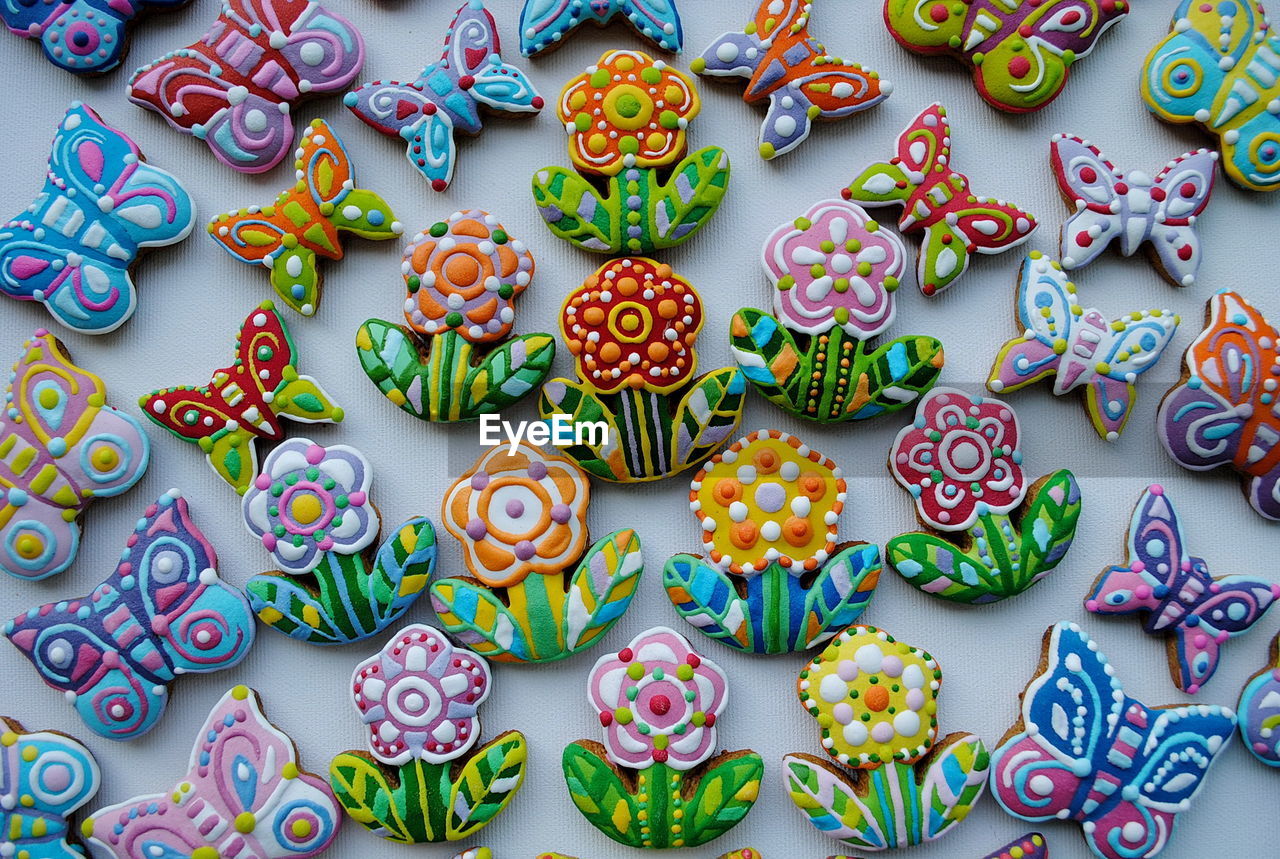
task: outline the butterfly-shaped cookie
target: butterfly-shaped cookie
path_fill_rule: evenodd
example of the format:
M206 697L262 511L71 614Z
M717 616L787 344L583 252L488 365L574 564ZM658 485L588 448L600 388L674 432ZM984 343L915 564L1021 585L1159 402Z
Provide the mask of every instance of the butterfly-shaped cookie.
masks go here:
M136 104L159 113L175 129L205 141L219 161L241 172L256 173L271 169L288 154L293 141L292 107L304 98L345 89L355 80L364 60L364 41L350 22L311 0L224 0L218 19L200 41L171 53L135 71L128 85L128 97Z
M110 333L130 318L136 308L136 293L129 271L143 248L171 245L184 240L193 229L195 214L191 197L174 176L144 162L136 144L124 134L106 125L92 109L76 101L67 111L54 138L44 186L33 202L17 217L0 226L0 290L14 299L40 302L62 325L85 334Z
M1246 746L1256 758L1271 767L1280 767L1280 634L1271 643L1269 660L1265 667L1250 678L1240 696L1238 710L1241 735Z
M4 626L3 634L28 658L48 685L63 692L90 728L108 739L124 740L144 734L160 719L168 700L168 687L178 675L219 671L237 664L248 652L255 635L253 614L243 594L218 578L216 552L191 519L186 500L174 489L149 506L129 538L115 571L86 597L67 599L33 608Z
M1163 487L1154 484L1145 491L1134 511L1129 529L1126 563L1102 571L1084 605L1091 612L1101 614L1145 613L1144 632L1169 636L1168 653L1170 672L1177 687L1193 695L1209 681L1217 667L1222 643L1251 629L1280 595L1280 586L1258 577L1239 575L1211 578L1205 560L1188 554L1181 525Z
M1109 322L1098 309L1080 306L1075 287L1057 262L1034 250L1022 264L1016 309L1024 333L1007 342L997 355L986 385L995 393L1017 390L1053 375L1055 396L1085 386L1086 408L1097 433L1108 441L1117 440L1133 410L1137 377L1155 365L1170 342L1181 319L1170 310L1135 311Z
M503 61L496 21L479 0L469 0L459 10L447 34L443 59L425 67L414 82L377 81L364 85L345 95L344 102L361 120L384 134L401 137L408 143L407 158L431 183L433 190L442 191L450 184L456 163L456 132L476 136L482 129L480 108L513 113L537 113L545 102L521 70Z
M1031 821L1070 819L1079 822L1088 845L1102 859L1132 859L1156 856L1167 844L1181 811L1186 809L1201 787L1208 770L1235 732L1236 718L1230 709L1213 704L1151 708L1125 694L1105 656L1076 624L1060 622L1045 634L1043 670L1031 681L1021 698L1020 718L992 755L991 788L999 803L1012 815Z
M130 34L128 28L136 17L152 11L165 11L185 5L189 0L23 0L4 0L0 5L0 18L13 34L26 38L39 39L46 58L56 66L76 74L91 75L104 73L118 67L126 53Z
M92 753L76 739L56 731L27 732L17 720L0 716L0 850L9 849L8 855L36 859L78 859L84 855L79 847L68 842L70 827L68 817L96 795L101 783L100 769Z
M1177 463L1193 471L1207 471L1224 465L1240 473L1248 501L1261 516L1280 521L1280 412L1277 408L1280 384L1280 332L1238 293L1223 291L1209 299L1207 326L1186 351L1184 378L1166 393L1157 416L1158 433L1166 449Z
M254 206L218 216L208 227L209 233L227 252L244 263L264 266L270 270L271 285L282 301L306 317L315 314L321 297L322 280L317 258L340 260L344 254L339 233L347 232L373 241L397 238L404 230L384 199L377 193L354 186L354 168L340 139L323 120L314 120L302 135L295 163L296 184L281 193L272 205Z
M973 83L983 99L998 109L1018 113L1039 110L1059 96L1075 63L1091 52L1103 33L1129 13L1131 4L1126 0L958 0L885 0L884 19L891 34L904 48L923 55L950 54L973 68Z
M766 160L793 150L809 136L814 119L836 120L877 105L889 96L893 86L871 70L828 54L824 46L809 34L812 0L761 0L753 20L740 32L727 32L714 41L692 65L694 73L718 77L736 77L749 79L743 99L750 104L767 98L769 109L760 131L759 151Z
M0 421L0 492L4 492L0 513L0 569L20 579L43 579L65 570L74 561L79 549L80 530L76 520L95 498L120 495L138 482L149 464L150 444L138 420L106 404L106 388L101 379L72 363L62 344L46 331L40 330L24 344L22 355L13 367Z
M844 197L871 206L902 205L903 212L898 225L903 233L924 232L918 263L918 283L923 294L932 295L950 286L967 268L973 253L998 254L1027 240L1037 226L1035 217L1004 201L973 195L967 177L950 167L952 143L946 109L936 103L922 111L898 138L896 158L869 166L842 192Z
M1179 124L1195 123L1218 138L1227 177L1243 188L1260 191L1280 191L1280 35L1269 25L1262 5L1254 0L1223 0L1211 3L1200 0L1182 0L1174 13L1170 34L1147 55L1141 78L1141 91L1149 109L1162 119Z
M267 720L256 692L244 686L235 686L215 706L197 735L187 772L170 792L142 796L99 810L86 820L83 828L97 856L119 859L212 859L218 857L244 859L305 859L325 851L335 838L343 818L325 779L301 769L297 749L291 738Z
M619 14L640 33L664 50L678 53L682 50L683 42L682 26L675 0L525 0L520 20L521 52L526 57L557 47L572 30L588 20L602 27Z

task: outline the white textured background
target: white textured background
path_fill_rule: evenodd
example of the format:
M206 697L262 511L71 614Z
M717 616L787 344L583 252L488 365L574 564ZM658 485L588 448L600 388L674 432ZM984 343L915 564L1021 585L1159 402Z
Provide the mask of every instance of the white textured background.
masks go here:
M1163 642L1143 635L1137 618L1088 618L1080 601L1100 568L1120 559L1130 508L1147 482L1162 481L1187 521L1189 546L1219 575L1246 571L1280 579L1275 557L1280 531L1253 514L1228 473L1198 476L1174 466L1157 443L1153 427L1159 396L1180 373L1179 357L1199 329L1204 301L1219 287L1238 289L1279 322L1280 196L1241 192L1222 179L1200 228L1207 257L1197 286L1173 289L1143 259L1107 254L1077 278L1083 299L1113 317L1133 309L1167 306L1185 319L1163 362L1147 375L1132 421L1117 445L1098 440L1077 398L1053 399L1048 384L1010 396L1023 421L1029 478L1070 466L1081 479L1085 502L1076 545L1056 573L1020 599L970 610L923 596L887 572L865 620L934 653L945 670L940 728L975 732L993 744L1016 718L1016 696L1033 674L1043 629L1059 619L1080 620L1114 662L1128 692L1151 705L1180 701L1166 668ZM758 159L754 142L763 111L743 104L739 86L708 79L690 145L725 145L734 163L730 190L720 213L694 241L662 257L700 289L708 307L699 353L705 368L726 364L729 316L741 305L769 306L768 284L756 259L769 231L845 185L866 162L890 158L897 133L932 99L942 99L953 119L954 165L971 176L976 192L1015 200L1042 220L1028 247L1053 252L1065 211L1048 170L1048 137L1059 130L1087 136L1124 169L1155 170L1169 158L1206 143L1194 129L1165 126L1146 111L1137 90L1144 53L1166 33L1173 2L1140 4L1074 71L1064 94L1046 110L1027 116L1000 115L978 99L963 68L948 60L926 61L901 49L884 30L876 2L817 2L813 31L836 54L864 62L896 85L891 99L867 113L818 129L798 151L769 164ZM298 741L306 769L324 773L333 754L362 744L362 728L346 693L350 671L387 637L338 649L313 648L261 627L254 651L232 671L179 680L167 715L149 735L122 745L96 737L8 644L0 645L0 710L34 729L57 728L81 736L99 756L105 784L93 808L176 783L207 710L232 683L247 683L262 691L268 715ZM356 327L369 315L397 320L403 296L398 244L348 240L345 261L325 264L325 298L312 320L284 311L301 350L303 372L315 375L348 412L344 424L311 429L317 441L362 447L375 466L374 498L388 524L424 512L437 521L443 491L475 455L475 427L422 424L385 401L359 369L353 346ZM220 212L270 201L292 178L290 165L253 178L223 168L202 143L173 132L158 116L127 103L123 91L130 69L202 35L219 4L197 0L189 8L142 22L125 67L101 79L79 80L46 64L37 46L0 33L0 147L5 165L0 217L19 214L40 187L50 139L68 101L81 98L137 140L150 160L181 178L197 200L200 224ZM602 261L551 237L532 204L528 177L543 165L569 163L553 106L531 122L493 117L479 140L462 140L456 181L446 194L435 194L404 158L402 145L364 126L333 96L294 111L299 121L320 115L332 121L355 158L358 184L382 192L411 233L462 207L486 207L531 246L538 274L516 307L518 331L554 331L562 298ZM152 254L135 270L141 309L120 331L95 339L59 331L77 362L106 378L112 403L137 415L136 398L162 385L203 383L229 359L236 327L253 305L272 294L264 271L234 262L198 228L186 244ZM560 774L560 750L574 738L598 738L598 723L582 692L594 655L543 667L499 667L493 696L482 711L487 736L514 727L529 735L532 765L520 796L476 841L511 859L553 849L590 859L634 855L597 832L572 808ZM729 835L688 855L710 857L739 846L756 846L770 859L814 859L839 850L798 815L784 792L779 763L783 752L819 752L817 728L796 702L792 684L805 656L753 657L715 645L690 631L697 645L731 675L732 696L718 736L724 749L754 748L766 758L766 781L754 812ZM143 507L172 485L181 488L220 555L222 576L238 586L269 563L241 523L237 498L210 470L198 451L146 423L153 442L153 465L137 488L90 510L79 562L48 582L0 581L0 617L47 601L84 595L107 575ZM948 359L941 383L972 388L983 380L998 345L1016 332L1011 309L1019 252L978 260L958 285L932 301L904 284L893 334L928 333L943 339ZM908 495L892 482L883 466L892 438L909 415L831 427L799 425L751 393L743 427L790 429L845 467L851 482L841 536L879 542L916 526ZM648 569L632 608L597 650L617 649L650 624L682 625L659 585L665 558L700 546L683 479L635 488L597 485L590 517L594 534L630 525L641 532ZM1165 856L1276 855L1274 833L1280 778L1235 743L1223 754ZM331 0L333 9L354 19L366 37L369 56L361 79L410 78L438 53L457 0ZM528 70L551 106L563 83L612 46L648 49L627 27L582 28L555 54L524 62L515 47L520 0L489 0L511 59ZM984 797L966 822L918 857L980 857L1030 828ZM1231 645L1201 700L1234 705L1245 678L1263 666L1279 610ZM756 0L683 0L687 50L681 68L720 32L739 28L753 16ZM51 320L38 305L5 302L0 320L0 360L14 360L24 337ZM328 855L345 859L409 854L351 824ZM1088 856L1075 823L1046 826L1055 859ZM462 572L457 544L441 529L440 574ZM406 620L434 622L425 596ZM417 856L448 857L449 847L419 847ZM572 373L565 349L556 374Z

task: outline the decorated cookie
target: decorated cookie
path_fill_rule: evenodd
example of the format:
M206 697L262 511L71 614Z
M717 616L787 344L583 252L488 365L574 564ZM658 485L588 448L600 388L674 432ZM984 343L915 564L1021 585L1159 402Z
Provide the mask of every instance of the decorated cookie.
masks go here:
M813 0L760 0L755 16L741 31L726 33L717 38L692 65L694 73L715 77L748 79L744 99L748 104L768 100L768 112L759 132L759 153L768 160L794 150L808 137L815 119L838 120L874 106L888 98L893 86L862 65L828 54L824 45L808 34Z
M921 292L931 296L953 284L966 270L974 253L998 254L1024 242L1037 227L1036 218L1012 204L992 198L975 196L970 189L968 177L951 167L951 133L946 109L936 102L921 112L897 139L897 155L888 162L873 163L842 191L844 198L870 206L901 206L903 210L897 227L906 234L923 233L917 264L917 280Z
M30 660L46 684L62 693L93 731L112 740L127 740L145 733L157 723L167 704L170 684L180 675L213 672L232 667L247 655L256 633L251 610L243 595L218 577L215 551L192 521L185 498L172 489L146 509L129 538L115 571L86 597L58 600L29 610L4 626L3 634Z
M16 719L0 716L0 795L0 855L25 859L76 859L85 855L72 835L69 817L97 793L101 784L100 769L92 753L74 737L55 731L28 732Z
M702 107L692 79L641 51L607 51L596 64L568 82L560 96L556 111L568 134L570 158L577 172L561 167L546 167L533 176L533 194L541 215L555 235L583 249L606 254L645 254L682 244L710 220L719 207L729 181L729 159L723 148L711 146L687 155L687 129Z
M369 751L347 751L332 759L329 779L340 802L352 818L382 838L405 844L453 842L469 838L505 809L524 781L527 746L522 733L507 730L485 744L477 746L481 732L478 709L491 692L491 674L485 659L470 651L454 647L444 635L432 627L416 624L405 627L377 654L356 666L352 679L353 701L368 729Z
M1025 835L986 855L983 859L1049 859L1049 852L1046 840L1040 833L1032 832Z
M494 859L494 855L490 849L486 847L477 847L468 849L460 853L454 855L451 859Z
M630 23L637 31L663 50L679 53L683 46L683 33L676 0L542 0L525 0L520 20L521 52L527 57L559 47L565 37L582 23L589 21L601 27L617 17Z
M1237 292L1222 291L1208 300L1206 327L1185 352L1183 376L1163 397L1157 419L1157 433L1166 450L1180 466L1202 472L1225 466L1239 473L1245 495L1253 509L1267 519L1280 521L1280 413L1276 406L1280 381L1280 332Z
M553 379L543 387L538 405L544 420L563 421L565 415L575 426L575 443L579 426L591 430L564 452L593 476L612 482L642 482L672 476L704 460L735 430L740 419L746 384L737 368L718 368L695 378L698 363L694 344L703 323L703 304L696 290L667 265L645 258L622 258L608 261L567 298L561 310L561 331L575 362L578 380Z
M1174 13L1169 35L1148 54L1141 76L1141 91L1148 108L1164 121L1180 124L1194 123L1218 138L1224 172L1231 181L1246 189L1265 192L1280 189L1280 90L1275 73L1280 64L1280 37L1268 22L1262 5L1255 0L1226 0L1217 4L1198 0L1181 0Z
M727 705L728 681L720 666L697 653L683 636L665 627L655 627L639 634L623 650L599 658L588 681L588 699L599 717L604 743L580 739L565 748L561 762L572 801L592 825L615 841L633 848L659 849L701 846L727 832L745 818L758 796L764 763L758 754L749 750L718 753L717 725Z
M403 306L407 327L376 318L366 320L357 333L356 346L362 369L390 401L420 420L446 422L473 420L509 407L541 385L550 371L555 353L555 337L542 333L514 335L515 301L531 282L535 271L535 260L524 243L510 235L493 215L476 208L458 212L414 235L404 253L401 271L408 294Z
M1063 268L1069 270L1083 267L1098 257L1107 246L1116 242L1122 255L1131 256L1145 243L1160 273L1176 286L1188 286L1194 283L1201 261L1200 239L1194 225L1208 203L1214 184L1217 153L1202 149L1184 154L1168 162L1154 178L1142 171L1120 172L1091 142L1069 135L1054 135L1051 145L1051 164L1062 196L1074 212L1062 228L1060 246Z
M468 576L437 580L431 587L433 607L453 639L475 648L482 655L497 662L546 662L564 658L594 646L628 609L644 569L639 536L631 529L618 530L593 543L588 538L587 511L590 489L588 475L569 459L547 455L523 442L515 450L492 448L452 485L443 502L442 522L461 543Z
M78 554L80 539L79 517L95 499L123 494L140 480L150 461L150 442L137 420L106 403L107 388L101 379L73 363L62 342L42 328L23 344L23 353L13 365L0 422L0 449L3 453L0 480L3 502L0 513L0 569L20 579L43 579L68 569Z
M737 850L732 850L719 856L718 859L763 859L763 854L759 851L752 848L745 848ZM576 859L576 857L567 856L566 854L551 852L538 854L537 859Z
M1084 385L1085 408L1098 435L1108 441L1116 441L1132 413L1138 377L1155 365L1171 341L1181 319L1170 310L1133 311L1111 322L1096 308L1081 306L1075 286L1059 263L1033 250L1021 266L1014 308L1023 333L1005 343L995 358L986 386L995 393L1015 391L1052 376L1054 395L1060 396Z
M690 507L699 522L706 556L678 554L667 561L663 584L678 613L705 635L737 650L772 654L802 651L826 640L854 621L871 601L882 568L878 547L864 542L839 542L838 523L848 489L839 466L795 437L778 431L759 431L746 436L708 462L691 483Z
M1209 681L1218 666L1220 648L1227 640L1250 630L1280 595L1280 586L1260 577L1239 575L1211 578L1205 560L1190 555L1180 522L1162 486L1153 484L1145 491L1136 506L1128 532L1125 564L1107 567L1095 581L1084 607L1095 614L1145 614L1144 632L1166 637L1170 674L1180 690L1194 695Z
M1271 767L1280 767L1280 707L1280 634L1272 640L1269 664L1253 676L1242 691L1238 708L1240 729L1245 745L1256 758Z
M364 43L359 33L348 21L312 0L224 0L218 18L200 41L172 52L137 70L128 83L128 97L136 104L160 114L175 130L204 141L220 161L241 173L267 172L287 156L294 137L291 110L304 99L345 89L356 79L364 60Z
M878 850L919 845L943 837L966 817L986 786L989 757L982 740L973 734L952 733L939 740L937 703L942 677L941 667L929 653L896 640L876 627L855 625L842 632L800 672L797 688L802 707L819 723L824 751L836 762L804 753L791 753L783 757L783 767L791 799L814 827L829 837L859 849Z
M771 402L789 412L818 422L834 422L864 419L904 409L933 385L944 364L943 345L935 338L911 335L871 348L866 345L892 325L906 252L899 238L873 221L861 207L838 198L815 203L804 215L779 227L764 243L763 264L772 283L775 315L753 308L743 308L734 315L731 325L732 352L745 377Z
M1104 859L1155 857L1168 844L1179 814L1190 806L1213 762L1235 732L1236 718L1230 709L1213 704L1149 707L1125 694L1115 672L1097 646L1076 624L1060 622L1046 631L1038 673L1020 696L1020 718L1001 740L991 759L991 788L997 800L1008 813L1029 821L1076 820L1093 854Z
M246 587L253 610L265 624L300 640L319 645L351 643L377 634L399 619L424 591L436 561L436 540L433 526L426 517L415 517L401 524L375 552L381 518L368 497L373 468L359 450L343 445L324 447L306 439L288 439L273 450L243 499L243 515L249 531L262 542L279 569L251 578Z
M283 417L300 423L341 422L344 413L312 377L297 373L298 352L284 321L269 300L250 312L238 332L233 365L215 371L208 385L175 387L155 391L139 400L143 414L181 439L198 445L216 473L243 495L258 472L255 439L278 441L284 439Z
M1013 0L998 4L974 0L949 3L944 0L884 0L884 20L892 36L906 49L925 56L947 54L972 68L974 86L988 105L1017 114L1039 110L1053 101L1065 87L1072 65L1091 53L1103 33L1131 11L1128 0L1102 0L1096 4L1069 0Z
M379 80L362 86L344 96L344 104L364 122L388 136L400 137L408 144L407 157L437 192L446 190L452 178L456 162L455 134L478 135L482 129L480 108L507 113L537 113L545 102L519 68L503 62L496 22L480 0L465 0L446 34L443 59L424 68L416 80L406 83Z
M105 4L90 0L19 0L0 5L0 19L14 35L39 40L47 61L65 70L80 75L99 75L120 66L127 52L132 21L153 11L166 11L183 6L191 0L114 0Z
M65 327L84 334L100 334L115 330L133 315L138 301L130 272L144 249L173 245L188 237L195 223L195 213L190 194L172 174L146 163L137 145L123 133L105 124L93 109L74 101L56 131L42 191L20 216L0 225L0 291L14 299L39 302ZM0 14L13 7L11 3L0 4ZM72 9L87 0L77 0Z
M324 121L315 119L303 134L295 157L296 185L280 193L274 204L263 207L254 206L218 216L208 227L209 235L233 257L247 264L266 266L274 292L287 305L307 317L318 311L323 277L318 268L318 258L340 260L344 257L340 233L350 233L369 240L386 240L400 236L404 229L380 195L354 185L354 170L342 142Z
M233 856L260 859L305 859L326 851L336 837L343 816L322 777L302 769L294 740L266 719L258 693L241 684L228 691L215 706L197 736L187 772L170 791L131 799L95 812L82 827L96 854L114 859L150 859L170 856L197 859Z
M964 604L990 603L1022 593L1057 568L1073 542L1081 509L1081 490L1072 472L1063 468L1028 485L1022 466L1021 428L1015 411L1002 401L968 395L956 389L936 388L920 401L914 422L899 432L887 462L894 479L913 496L918 520L927 530L899 535L889 541L886 551L889 564L915 588L943 599Z

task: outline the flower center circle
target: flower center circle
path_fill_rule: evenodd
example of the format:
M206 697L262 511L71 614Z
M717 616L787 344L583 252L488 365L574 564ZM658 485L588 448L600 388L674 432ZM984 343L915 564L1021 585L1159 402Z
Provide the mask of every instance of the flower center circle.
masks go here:
M388 714L397 722L408 727L424 727L433 722L442 713L442 702L440 694L425 678L409 675L393 685L386 698Z
M760 483L755 492L755 501L762 511L769 513L775 513L783 509L787 500L787 492L781 484L771 481Z
M991 453L989 441L969 430L953 430L942 442L939 452L939 465L947 476L953 479L968 482L981 478L989 470Z
M603 101L603 109L607 117L616 128L625 131L634 131L642 128L648 124L655 110L654 102L645 91L633 85L624 84L612 88Z
M480 278L482 271L480 263L469 254L459 252L450 256L444 266L444 274L449 284L459 287L470 287Z
M652 329L652 318L647 308L636 302L620 302L612 312L609 327L616 332L619 339L627 343L637 343L646 340L649 336Z
M291 518L302 525L309 525L319 519L323 512L323 506L318 498L311 494L298 493L291 502L290 511Z
M867 708L875 712L882 712L888 707L890 700L890 695L888 690L882 686L876 685L868 688L864 694L864 702Z
M649 702L649 709L656 715L660 716L665 715L669 712L671 705L670 699L667 696L659 694L652 697Z

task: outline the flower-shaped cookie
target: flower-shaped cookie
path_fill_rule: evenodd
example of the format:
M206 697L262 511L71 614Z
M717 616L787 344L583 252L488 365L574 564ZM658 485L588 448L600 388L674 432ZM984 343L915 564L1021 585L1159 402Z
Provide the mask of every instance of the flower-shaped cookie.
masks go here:
M494 216L477 208L457 212L414 236L403 254L402 273L407 291L404 312L408 327L379 319L368 319L359 329L356 346L363 370L390 401L419 419L434 421L473 420L515 403L543 382L555 355L555 341L550 335L537 333L511 337L515 316L514 300L531 284L536 263L524 242L512 237ZM476 355L476 346L493 350L481 356Z
M716 726L727 701L727 677L715 663L697 654L682 635L662 626L638 634L623 650L600 658L591 673L587 694L600 719L605 745L582 739L566 747L561 761L572 800L590 823L614 840L631 847L660 849L699 846L727 832L749 812L757 796L764 765L759 755L750 751L725 752L713 757L718 746Z
M846 482L836 464L795 437L779 431L759 431L746 436L708 462L691 483L690 506L698 520L707 557L676 555L667 562L663 584L680 614L703 633L734 648L763 653L800 651L829 638L857 618L869 603L881 569L878 547L860 542L838 543L838 522L846 497Z

